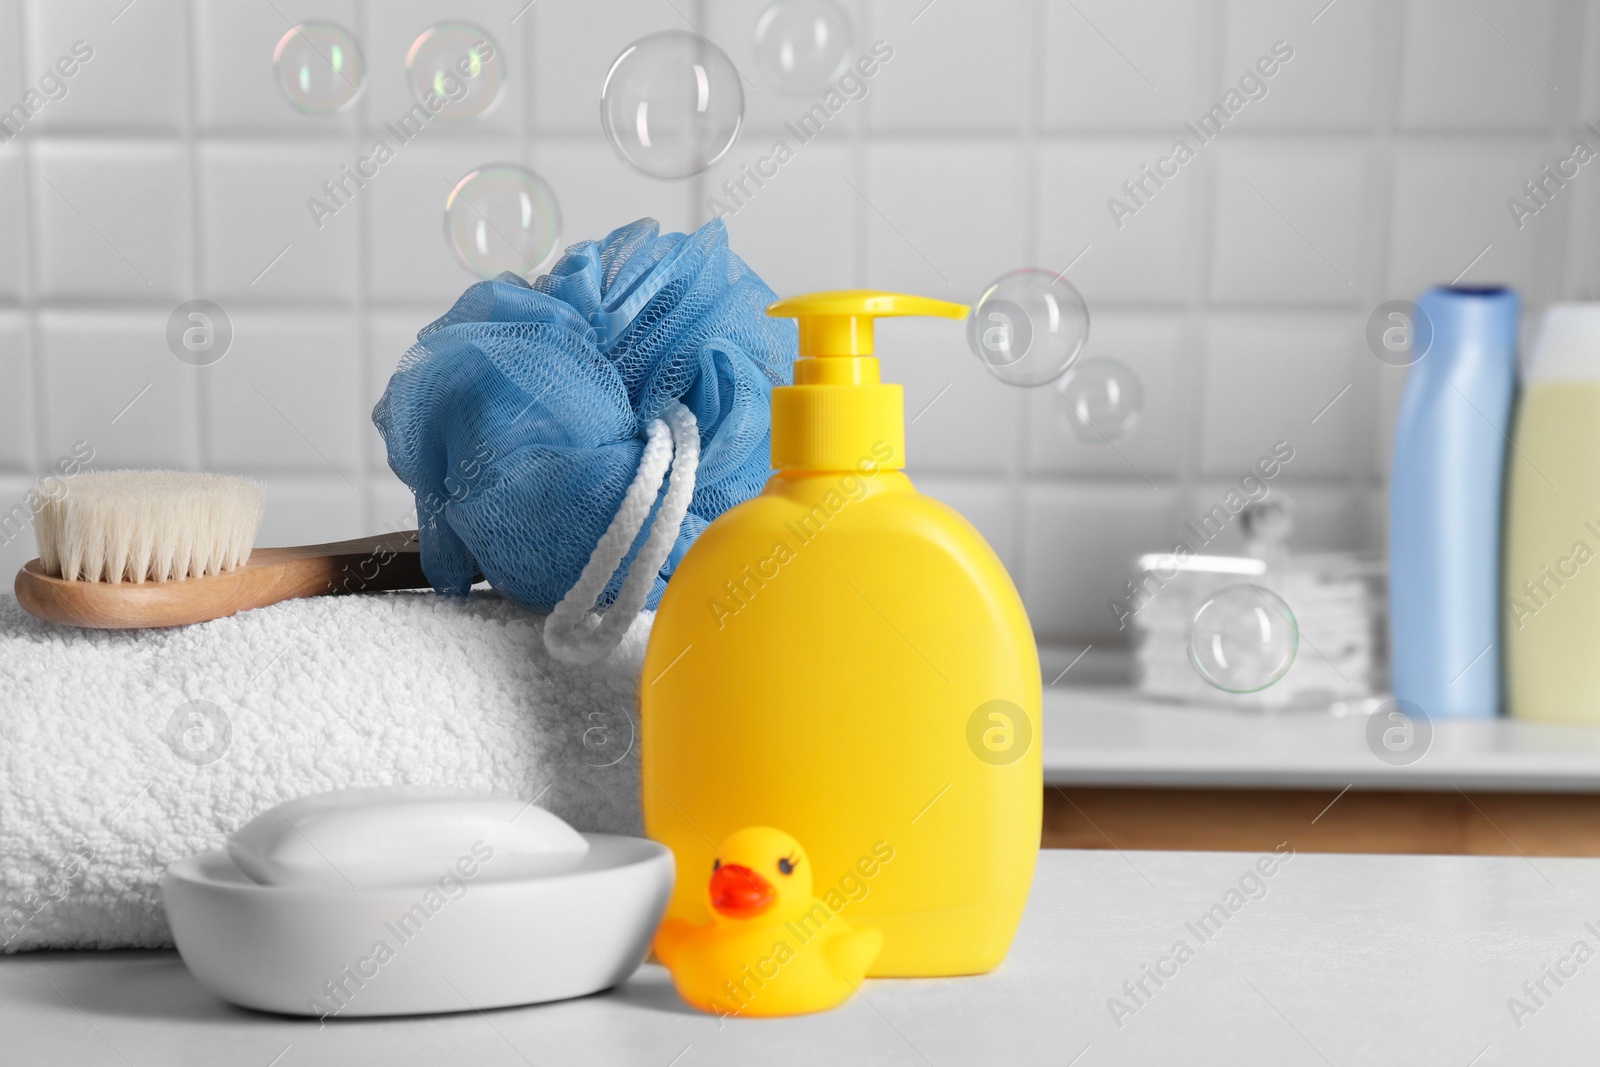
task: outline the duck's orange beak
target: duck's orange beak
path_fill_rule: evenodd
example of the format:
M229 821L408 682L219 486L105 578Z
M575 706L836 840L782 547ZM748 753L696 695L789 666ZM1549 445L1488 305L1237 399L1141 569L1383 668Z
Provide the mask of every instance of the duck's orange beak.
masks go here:
M711 907L720 914L734 919L749 919L763 914L773 906L776 894L771 884L754 871L741 865L725 864L717 868L710 879L709 890Z

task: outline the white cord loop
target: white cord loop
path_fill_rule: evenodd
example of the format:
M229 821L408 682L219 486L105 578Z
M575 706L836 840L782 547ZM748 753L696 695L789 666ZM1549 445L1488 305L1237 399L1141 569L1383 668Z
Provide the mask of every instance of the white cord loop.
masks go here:
M696 419L686 406L675 401L648 428L647 442L635 475L614 518L595 547L577 582L553 609L544 626L545 647L554 658L574 665L599 661L616 648L644 606L655 579L676 542L694 490L700 443ZM663 480L667 478L670 459L668 488L646 540L629 568L617 599L603 617L592 612L600 596L648 518Z

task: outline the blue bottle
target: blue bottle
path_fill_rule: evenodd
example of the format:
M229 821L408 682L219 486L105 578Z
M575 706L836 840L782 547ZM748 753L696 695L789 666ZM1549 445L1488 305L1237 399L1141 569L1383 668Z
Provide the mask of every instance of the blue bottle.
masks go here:
M1430 717L1493 717L1501 707L1501 660L1499 606L1503 480L1514 388L1519 299L1509 288L1453 287L1433 288L1419 300L1418 347L1431 323L1431 343L1406 378L1397 417L1390 480L1388 558L1388 586L1392 689L1397 698L1415 703Z

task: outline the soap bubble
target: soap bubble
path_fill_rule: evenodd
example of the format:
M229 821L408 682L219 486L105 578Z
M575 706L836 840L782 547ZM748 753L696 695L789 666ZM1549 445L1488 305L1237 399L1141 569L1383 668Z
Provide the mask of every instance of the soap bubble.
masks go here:
M1129 367L1115 360L1095 359L1084 361L1055 382L1055 387L1064 400L1061 408L1062 418L1076 436L1088 443L1112 442L1128 435L1142 416L1143 392L1140 379Z
M1298 646L1298 627L1290 608L1279 596L1269 590L1247 583L1228 586L1205 601L1197 610L1190 624L1188 651L1190 660L1205 681L1225 692L1246 693L1263 689L1282 679L1294 661Z
M603 130L623 160L640 173L657 178L683 178L703 171L722 158L735 142L743 119L744 96L738 71L723 51L703 38L684 31L665 31L635 41L616 58L602 87L601 112Z
M366 72L363 54L353 36L341 26L323 21L305 21L291 28L279 41L274 52L274 67L281 91L295 109L311 114L336 112L348 107L360 93Z
M853 34L848 14L833 0L777 0L762 13L756 25L754 41L757 60L767 80L779 91L792 95L807 95L822 89L845 72L849 65Z
M497 163L479 167L461 178L451 191L445 206L445 234L462 265L481 278L492 278L504 270L526 275L539 269L555 248L560 236L560 210L553 191L544 178L517 164Z
M503 95L506 79L503 57L492 37L480 27L468 23L452 22L434 25L423 31L410 46L406 58L407 77L416 98L421 102L430 92L444 103L437 115L452 119L466 119L486 114L496 106Z
M1089 314L1080 293L1059 273L1033 268L1025 268L1006 273L989 286L974 305L967 321L968 345L996 377L1009 384L1027 387L1044 385L1059 378L1075 362L1088 336Z

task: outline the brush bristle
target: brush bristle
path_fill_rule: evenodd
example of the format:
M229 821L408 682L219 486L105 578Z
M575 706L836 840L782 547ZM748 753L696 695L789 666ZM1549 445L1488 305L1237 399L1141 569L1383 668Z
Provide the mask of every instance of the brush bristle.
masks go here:
M242 565L253 549L262 509L262 485L248 479L217 474L167 471L82 472L68 481L52 482L52 491L34 489L35 530L41 562L47 574L71 580L142 583L211 575Z

